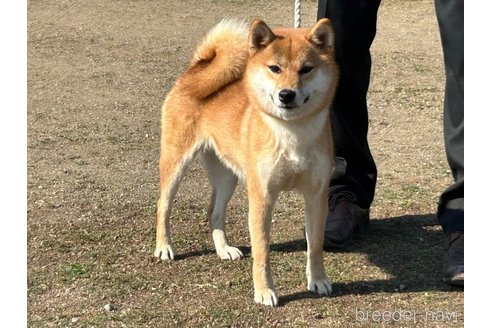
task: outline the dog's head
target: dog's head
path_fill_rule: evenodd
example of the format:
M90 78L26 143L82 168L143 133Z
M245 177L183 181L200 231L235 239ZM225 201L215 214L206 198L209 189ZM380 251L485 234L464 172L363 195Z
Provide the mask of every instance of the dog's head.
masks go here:
M251 100L259 103L259 107L267 114L285 120L294 120L315 114L327 107L331 101L338 79L338 69L334 59L334 35L330 20L325 18L320 20L312 29L276 29L272 31L262 20L255 20L251 26L249 36L250 57L246 73Z

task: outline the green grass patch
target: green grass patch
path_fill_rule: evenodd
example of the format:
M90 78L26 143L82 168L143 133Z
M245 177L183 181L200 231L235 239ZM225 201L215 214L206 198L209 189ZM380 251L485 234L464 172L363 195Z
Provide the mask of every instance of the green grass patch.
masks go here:
M91 270L93 266L94 265L79 263L74 263L64 266L63 271L62 280L66 282L70 282L75 280L76 279L82 278L86 276Z

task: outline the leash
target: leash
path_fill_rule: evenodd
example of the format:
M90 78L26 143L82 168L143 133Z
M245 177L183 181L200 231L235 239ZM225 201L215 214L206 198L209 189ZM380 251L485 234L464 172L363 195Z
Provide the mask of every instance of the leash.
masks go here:
M299 0L295 0L294 17L294 27L296 28L300 28L301 26L301 1Z

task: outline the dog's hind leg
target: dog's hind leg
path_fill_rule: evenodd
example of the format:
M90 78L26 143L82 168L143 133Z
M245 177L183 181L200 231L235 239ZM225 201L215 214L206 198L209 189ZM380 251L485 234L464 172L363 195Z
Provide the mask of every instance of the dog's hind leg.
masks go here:
M177 191L180 182L186 170L187 166L193 157L199 146L187 146L167 143L167 149L161 152L160 162L159 166L160 170L160 197L157 206L156 235L156 247L153 255L161 260L174 260L174 255L172 245L170 227L170 220L172 203Z
M243 258L242 252L238 249L229 245L225 231L225 224L226 206L232 196L238 181L237 176L219 160L213 151L205 151L202 156L204 165L208 173L209 180L212 187L212 197L208 213L210 226L214 243L218 256L222 259L229 259L233 260Z

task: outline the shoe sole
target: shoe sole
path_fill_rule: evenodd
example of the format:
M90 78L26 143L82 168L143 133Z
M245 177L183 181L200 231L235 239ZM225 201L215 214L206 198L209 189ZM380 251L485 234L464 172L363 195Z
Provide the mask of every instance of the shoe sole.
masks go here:
M464 287L464 273L459 273L457 274L456 274L451 277L443 277L443 282L445 282L445 283L453 286L457 286Z

